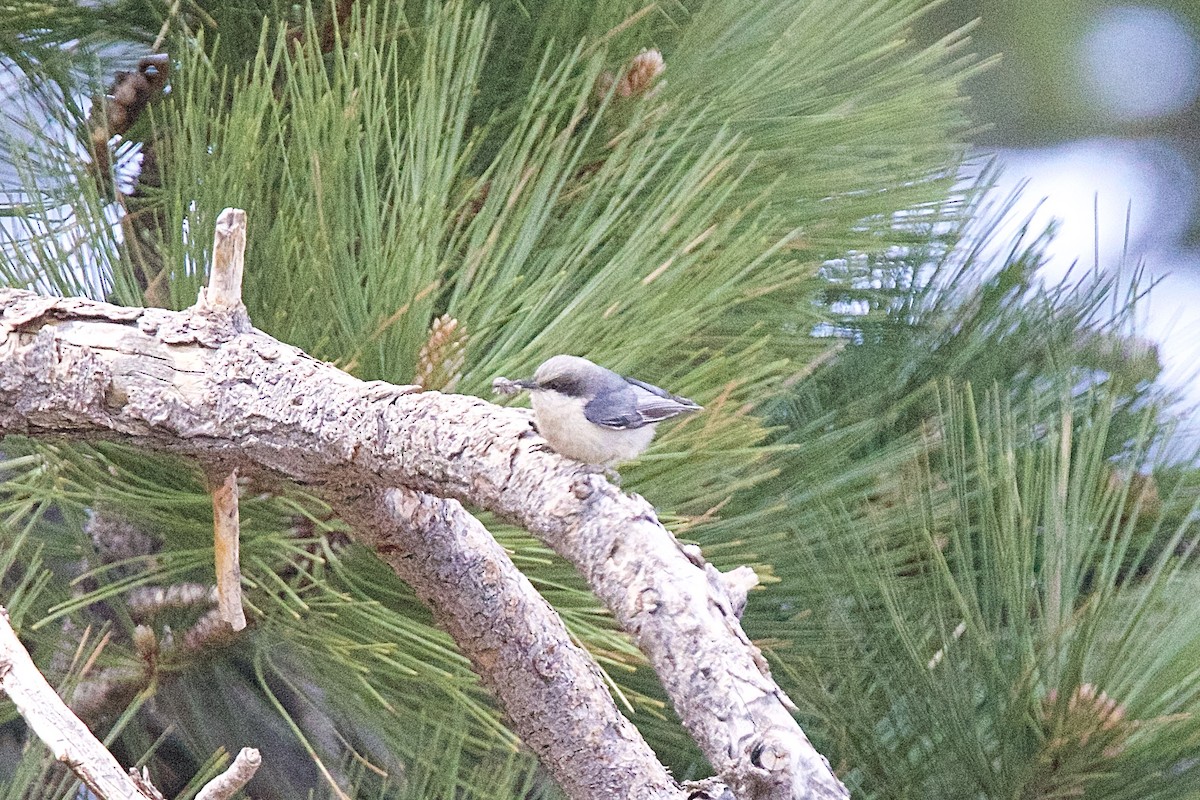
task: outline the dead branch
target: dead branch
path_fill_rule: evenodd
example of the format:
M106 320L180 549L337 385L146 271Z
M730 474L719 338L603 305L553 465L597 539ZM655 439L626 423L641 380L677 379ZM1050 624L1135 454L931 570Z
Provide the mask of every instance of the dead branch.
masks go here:
M47 745L54 757L65 764L93 792L105 800L156 800L161 797L143 776L133 776L124 770L116 760L80 719L73 714L40 672L19 640L9 621L7 611L0 607L0 688L7 695L36 736Z
M455 640L504 709L516 731L571 798L680 798L684 796L636 729L616 708L597 665L574 643L562 621L486 529L457 502L405 489L349 489L333 503L339 512L434 612L435 619Z
M254 775L261 764L261 756L258 750L254 748L242 748L229 768L206 784L196 796L195 800L228 800L247 784Z
M222 619L230 625L234 631L243 630L247 624L243 608L241 592L241 576L239 555L240 541L239 492L236 467L211 494L214 514L214 547L219 611Z
M214 469L254 468L285 476L336 502L348 490L382 492L394 487L465 501L525 527L571 561L651 660L686 727L738 798L840 798L848 794L791 716L789 703L738 622L739 594L688 557L641 497L624 495L598 476L578 473L576 464L537 450L527 413L497 407L479 399L361 382L257 331L242 331L220 316L194 309L183 312L119 307L79 299L49 298L14 290L0 290L0 433L106 438L195 458ZM559 741L559 748L590 750L579 742ZM526 710L507 708L510 718L518 719ZM560 710L548 707L540 712L552 719Z

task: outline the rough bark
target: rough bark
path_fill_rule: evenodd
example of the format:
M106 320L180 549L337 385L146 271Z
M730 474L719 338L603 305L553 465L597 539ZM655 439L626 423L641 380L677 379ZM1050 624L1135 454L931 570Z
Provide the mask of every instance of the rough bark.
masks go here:
M457 502L410 490L370 488L334 499L334 507L359 533L358 539L374 549L433 611L436 620L455 640L509 716L515 730L570 797L642 800L685 796L633 725L619 712L594 661L574 643L558 615L538 593L487 530Z
M333 500L400 487L485 508L528 529L573 563L649 658L685 725L738 798L836 798L848 794L792 718L789 703L737 621L738 591L693 552L682 549L642 498L622 494L599 476L579 472L577 464L537 450L527 414L465 396L419 393L386 384L365 384L259 332L240 333L225 317L196 309L186 312L122 308L83 300L47 298L14 290L0 290L0 432L34 435L100 436L195 457L216 468L255 467L284 475ZM389 513L378 505L368 519Z

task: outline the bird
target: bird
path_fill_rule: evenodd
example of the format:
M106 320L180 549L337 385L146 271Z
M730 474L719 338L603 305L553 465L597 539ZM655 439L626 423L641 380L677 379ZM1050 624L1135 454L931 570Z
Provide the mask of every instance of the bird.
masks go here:
M671 394L659 387L631 377L626 377L578 356L560 354L547 359L536 369L532 378L512 381L498 377L493 383L495 391L511 395L522 389L529 391L537 430L554 452L585 464L609 469L616 464L634 459L650 445L657 423L679 415L702 410L702 406L689 399Z

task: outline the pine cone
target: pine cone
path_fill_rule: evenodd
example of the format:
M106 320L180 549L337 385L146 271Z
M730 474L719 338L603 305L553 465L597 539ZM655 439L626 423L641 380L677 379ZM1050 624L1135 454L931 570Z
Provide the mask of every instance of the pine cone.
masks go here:
M465 362L465 352L468 336L458 320L447 314L433 320L426 343L422 346L417 359L416 372L413 382L426 390L453 392L462 376L461 370Z

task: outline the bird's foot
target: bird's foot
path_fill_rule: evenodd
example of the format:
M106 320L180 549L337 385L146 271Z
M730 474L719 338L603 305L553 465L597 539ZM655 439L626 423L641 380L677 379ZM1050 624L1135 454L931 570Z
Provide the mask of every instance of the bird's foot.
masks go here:
M609 466L592 464L583 464L579 472L586 474L591 474L600 475L604 477L615 486L621 486L621 476L616 470Z

